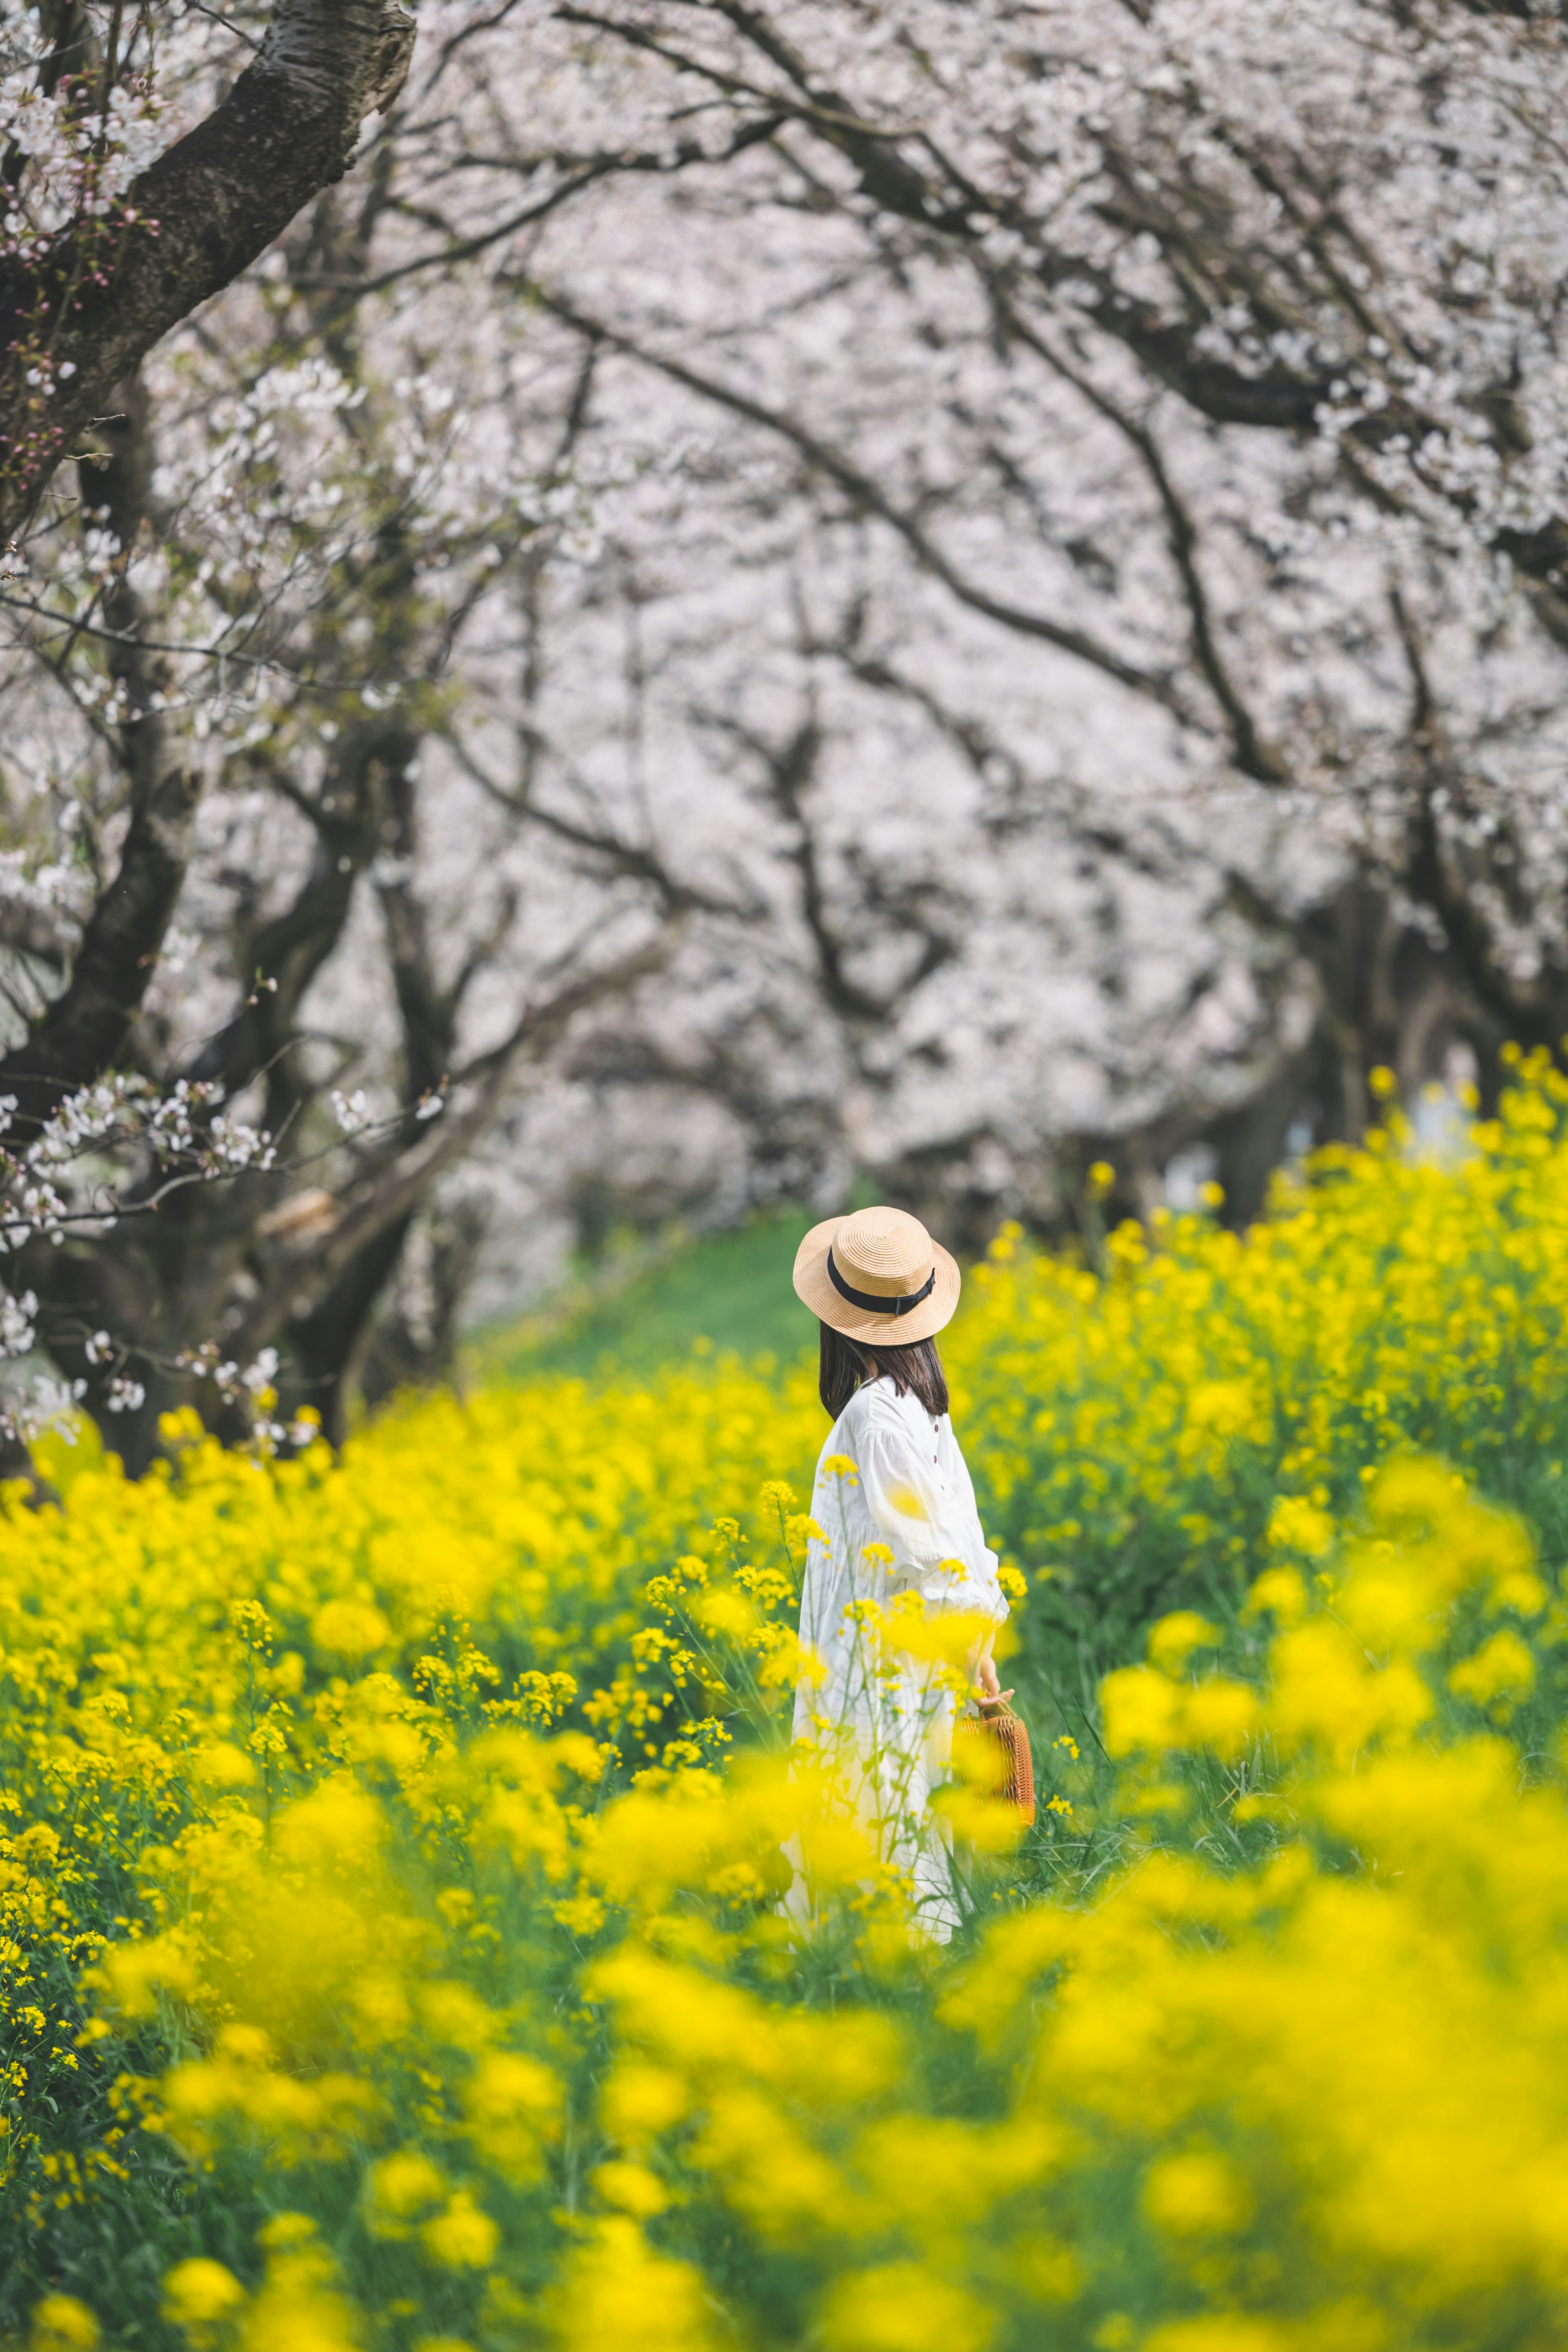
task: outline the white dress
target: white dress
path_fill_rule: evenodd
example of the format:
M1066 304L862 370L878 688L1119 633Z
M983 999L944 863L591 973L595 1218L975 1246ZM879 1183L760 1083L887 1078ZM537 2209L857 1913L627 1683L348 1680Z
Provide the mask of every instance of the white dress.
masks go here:
M827 1437L817 1466L810 1516L823 1533L809 1539L803 1585L799 1634L813 1661L797 1685L794 1736L802 1746L836 1753L857 1811L875 1838L882 1861L908 1884L920 1930L944 1941L959 1922L950 1835L929 1810L931 1789L948 1777L954 1712L953 1673L901 1647L896 1636L901 1608L924 1618L949 1612L999 1624L1009 1612L998 1581L996 1555L984 1543L970 1475L946 1415L936 1419L887 1375L858 1388ZM810 1915L810 1890L798 1881L789 1907L799 1918Z

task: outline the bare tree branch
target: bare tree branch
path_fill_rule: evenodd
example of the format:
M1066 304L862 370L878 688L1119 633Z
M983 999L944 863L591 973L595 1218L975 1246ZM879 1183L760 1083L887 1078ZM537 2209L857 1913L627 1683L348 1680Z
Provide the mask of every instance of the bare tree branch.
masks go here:
M248 1309L235 1344L252 1355L269 1340L298 1298L317 1297L362 1249L417 1205L444 1170L469 1150L495 1120L509 1084L521 1065L551 1051L578 1014L608 995L623 992L660 967L673 949L679 926L669 924L654 938L595 971L563 985L542 1003L530 1003L504 1041L472 1059L454 1078L454 1087L471 1095L463 1108L447 1111L385 1165L362 1180L342 1200L339 1221L308 1267L281 1266Z

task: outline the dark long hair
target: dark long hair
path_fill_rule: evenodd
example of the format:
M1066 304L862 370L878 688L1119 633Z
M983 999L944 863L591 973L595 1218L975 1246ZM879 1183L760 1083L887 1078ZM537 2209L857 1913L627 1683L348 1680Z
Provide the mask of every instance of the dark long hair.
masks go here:
M874 1358L877 1373L891 1376L899 1394L911 1393L934 1418L949 1412L949 1391L935 1339L929 1338L910 1344L862 1347L824 1323L820 1324L819 1396L829 1417L836 1422L860 1384L873 1374L868 1358Z

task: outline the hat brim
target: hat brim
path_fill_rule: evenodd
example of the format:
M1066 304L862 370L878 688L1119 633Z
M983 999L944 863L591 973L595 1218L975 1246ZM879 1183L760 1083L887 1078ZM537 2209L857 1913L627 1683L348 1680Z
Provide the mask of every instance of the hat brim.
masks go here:
M906 1346L933 1337L950 1322L958 1304L962 1284L960 1270L952 1255L938 1244L932 1244L936 1279L931 1296L903 1317L858 1308L839 1294L826 1269L831 1243L844 1218L836 1215L811 1229L800 1244L794 1269L794 1286L799 1298L824 1324L858 1343Z

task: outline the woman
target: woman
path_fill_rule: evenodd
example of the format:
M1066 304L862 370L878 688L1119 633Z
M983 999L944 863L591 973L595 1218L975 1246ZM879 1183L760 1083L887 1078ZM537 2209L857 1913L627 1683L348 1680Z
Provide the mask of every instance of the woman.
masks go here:
M926 1654L932 1643L912 1626L907 1647L898 1640L898 1619L960 1612L971 1621L962 1640L980 1698L1001 1699L991 1645L1008 1608L979 1524L972 1483L948 1419L948 1391L934 1339L956 1310L961 1279L956 1263L910 1214L882 1206L818 1224L801 1243L794 1275L795 1292L820 1319L820 1397L834 1423L817 1466L805 1574L799 1633L812 1660L796 1690L795 1738L835 1754L883 1859L912 1883L917 1919L926 1934L945 1941L958 1923L950 1840L929 1809L931 1786L947 1777L954 1709L952 1674Z

